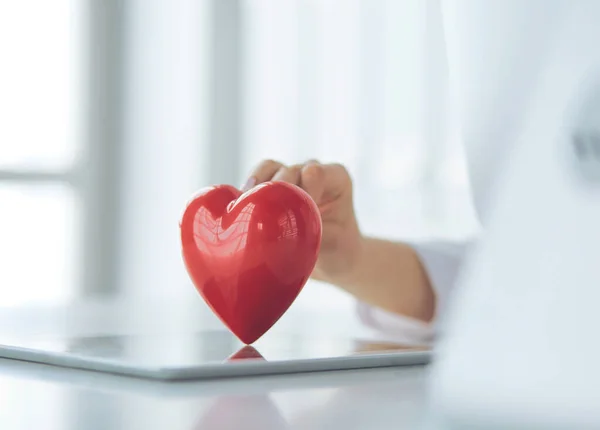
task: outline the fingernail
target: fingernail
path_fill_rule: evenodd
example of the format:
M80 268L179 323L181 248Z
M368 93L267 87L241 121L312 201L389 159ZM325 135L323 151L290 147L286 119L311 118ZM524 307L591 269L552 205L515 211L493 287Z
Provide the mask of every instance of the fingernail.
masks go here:
M242 187L242 192L245 192L252 188L256 183L256 178L252 177L250 177Z

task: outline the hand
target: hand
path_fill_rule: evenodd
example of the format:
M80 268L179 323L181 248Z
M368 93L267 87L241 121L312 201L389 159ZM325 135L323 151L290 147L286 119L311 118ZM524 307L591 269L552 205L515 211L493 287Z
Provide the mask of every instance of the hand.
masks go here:
M322 164L314 160L301 164L287 166L277 161L265 160L256 167L244 187L244 191L258 184L269 181L285 181L299 186L311 196L319 208L322 217L323 231L320 253L312 277L316 279L336 283L336 281L349 275L359 257L362 238L355 215L353 204L353 190L351 177L345 167L339 164Z
M287 166L275 161L267 160L259 164L251 174L244 190L266 181L285 181L299 186L311 196L319 208L322 217L323 231L321 247L316 266L312 274L312 278L336 285L363 302L391 312L428 322L433 318L435 310L435 296L427 274L415 251L408 245L387 240L363 237L358 226L353 205L353 192L352 181L346 169L340 164L322 164L313 160L303 164Z

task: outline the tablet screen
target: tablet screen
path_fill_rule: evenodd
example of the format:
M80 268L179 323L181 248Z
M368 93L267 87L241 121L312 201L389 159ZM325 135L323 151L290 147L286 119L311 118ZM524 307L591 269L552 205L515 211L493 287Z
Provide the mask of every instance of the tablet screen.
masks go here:
M244 369L252 369L252 373L292 372L306 370L322 370L342 368L371 367L399 364L413 364L427 361L426 348L400 345L392 342L377 342L358 339L292 335L266 335L251 346L245 346L228 331L207 331L194 334L178 335L169 334L155 335L124 335L62 338L40 338L24 339L0 346L0 357L64 366L166 379L188 376L205 377L244 374Z

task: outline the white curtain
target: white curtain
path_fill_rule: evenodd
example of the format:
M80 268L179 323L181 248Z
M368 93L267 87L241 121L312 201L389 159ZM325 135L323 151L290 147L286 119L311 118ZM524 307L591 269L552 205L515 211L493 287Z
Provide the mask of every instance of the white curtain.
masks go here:
M311 158L345 163L354 178L357 191L357 209L363 227L367 232L400 237L430 235L468 235L473 228L463 156L451 119L447 95L447 74L440 6L437 0L298 0L275 2L267 0L245 0L244 5L245 29L244 166L246 172L262 158L272 158L293 163Z

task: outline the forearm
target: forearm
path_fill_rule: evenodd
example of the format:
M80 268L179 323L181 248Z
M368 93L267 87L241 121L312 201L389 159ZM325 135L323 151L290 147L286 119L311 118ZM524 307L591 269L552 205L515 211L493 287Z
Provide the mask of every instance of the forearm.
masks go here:
M360 301L378 307L387 311L428 322L433 318L435 311L435 295L427 274L416 253L409 245L375 238L364 238L361 242L359 254L351 271L345 274L332 277L325 280L343 289L356 297Z

